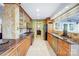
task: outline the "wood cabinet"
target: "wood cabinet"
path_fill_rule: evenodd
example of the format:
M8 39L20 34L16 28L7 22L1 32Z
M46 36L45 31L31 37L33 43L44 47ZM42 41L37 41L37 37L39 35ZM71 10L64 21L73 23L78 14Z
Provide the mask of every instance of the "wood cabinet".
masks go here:
M29 47L31 44L31 40L28 36L28 38L23 41L24 42L19 43L17 48L19 56L23 56L26 55L27 52Z
M3 56L17 56L18 55L17 50L17 48L15 47L13 47L9 49L2 54L0 55Z
M54 51L57 52L57 38L52 36L51 34L52 38L52 39L51 43L52 41L51 45Z
M32 22L30 17L20 5L19 10L19 26L20 34L22 34L29 31L32 27Z
M47 38L48 36L48 41L50 45L56 53L57 47L57 39L50 34L48 32L47 36L48 34Z
M2 56L25 56L31 44L31 36L28 36L20 42L15 45L2 54Z
M53 24L54 20L52 19L51 21L50 17L48 17L45 19L45 23L46 23L48 28L47 31L47 32L51 33L53 30Z
M67 42L54 36L53 35L48 33L48 37L47 35L48 39L48 41L53 50L55 51L56 55L61 56L66 56L70 55L70 51L71 47L70 49L70 44Z
M17 48L13 48L7 55L8 56L17 56L18 55L17 50Z
M27 40L22 41L24 42L19 43L17 48L18 52L18 55L21 56L25 55L26 51L26 42L25 41Z
M47 39L50 45L51 45L52 42L51 41L53 40L51 35L48 33L47 35Z
M69 43L62 41L64 40L58 40L57 44L58 42L57 47L58 45L57 51L57 55L63 56L67 56L70 55L70 44L67 44Z

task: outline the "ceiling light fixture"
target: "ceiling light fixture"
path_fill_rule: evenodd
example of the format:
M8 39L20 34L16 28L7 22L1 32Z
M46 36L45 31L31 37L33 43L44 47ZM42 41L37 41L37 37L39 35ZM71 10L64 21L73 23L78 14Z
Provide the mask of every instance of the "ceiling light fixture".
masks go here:
M38 28L40 28L40 25L38 25Z
M65 8L68 9L70 7L66 6Z
M38 8L37 7L36 12L39 12L41 10Z

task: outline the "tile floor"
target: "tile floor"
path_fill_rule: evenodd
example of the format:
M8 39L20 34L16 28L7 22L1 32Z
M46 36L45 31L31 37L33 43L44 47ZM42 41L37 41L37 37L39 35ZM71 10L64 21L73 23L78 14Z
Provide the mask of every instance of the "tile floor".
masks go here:
M47 41L43 40L41 37L37 38L39 37L35 38L33 43L32 46L31 45L26 55L29 56L56 56L56 55L50 46Z

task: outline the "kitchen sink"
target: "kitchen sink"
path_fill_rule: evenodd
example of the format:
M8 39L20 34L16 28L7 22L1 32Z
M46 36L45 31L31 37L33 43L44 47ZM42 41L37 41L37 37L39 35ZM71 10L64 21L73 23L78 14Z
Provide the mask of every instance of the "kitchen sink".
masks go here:
M7 40L0 39L0 51L2 51L8 49L9 43L8 45L9 41L10 40L5 39Z

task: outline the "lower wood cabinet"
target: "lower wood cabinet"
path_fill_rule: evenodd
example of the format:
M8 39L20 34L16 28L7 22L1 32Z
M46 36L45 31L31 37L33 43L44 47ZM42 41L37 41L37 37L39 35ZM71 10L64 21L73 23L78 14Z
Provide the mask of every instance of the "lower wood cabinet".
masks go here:
M18 45L17 49L19 57L20 56L21 56L25 55L26 51L26 42L25 41L27 40L25 40L19 44Z
M29 35L28 37L22 40L22 41L15 45L11 48L7 50L7 51L2 54L2 56L25 56L26 55L29 48L31 44L31 37Z
M56 55L61 56L66 56L70 55L70 51L71 47L70 49L70 44L67 42L54 36L53 35L48 33L48 41L50 45L56 54Z
M29 37L26 39L18 45L17 49L18 53L19 56L23 56L26 55L27 52L29 47L31 44L31 39Z
M57 45L58 46L57 51L57 55L64 56L66 56L70 55L70 44L67 44L69 43L62 41L64 40L58 40Z
M57 48L57 40L54 36L49 33L48 32L48 36L46 37L48 37L48 41L50 45L55 52L56 54Z
M52 37L48 32L47 37L47 39L50 45L52 44Z
M12 48L11 48L6 51L2 54L0 55L3 56L17 56L18 55L17 50L17 49L18 48L14 47Z
M18 55L17 50L17 48L15 48L11 50L7 55L8 56L17 56Z
M57 52L57 39L56 38L52 36L53 37L51 43L52 41L51 45L54 51Z

